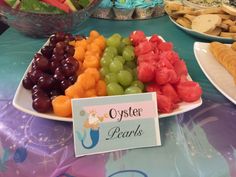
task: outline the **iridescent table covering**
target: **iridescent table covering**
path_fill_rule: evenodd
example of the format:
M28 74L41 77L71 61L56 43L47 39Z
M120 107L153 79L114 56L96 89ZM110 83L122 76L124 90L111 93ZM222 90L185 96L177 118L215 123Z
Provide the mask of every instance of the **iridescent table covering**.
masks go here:
M7 177L114 177L230 177L236 177L236 106L223 97L211 84L204 75L196 61L193 52L193 44L195 40L202 41L201 39L193 38L177 28L170 22L167 15L159 18L141 21L113 21L105 20L91 19L77 32L87 35L91 29L95 29L106 36L118 32L124 36L128 36L131 31L139 29L144 30L147 35L156 33L165 38L165 40L173 42L175 49L186 62L192 79L200 83L203 89L204 93L202 97L204 103L200 107L192 111L172 117L166 118L160 120L160 127L162 142L163 146L159 147L135 149L75 158L74 153L72 130L72 123L61 122L43 119L26 114L15 109L12 105L12 100L17 86L24 72L31 60L35 52L44 44L47 39L35 39L24 36L11 28L4 32L0 37L0 177Z

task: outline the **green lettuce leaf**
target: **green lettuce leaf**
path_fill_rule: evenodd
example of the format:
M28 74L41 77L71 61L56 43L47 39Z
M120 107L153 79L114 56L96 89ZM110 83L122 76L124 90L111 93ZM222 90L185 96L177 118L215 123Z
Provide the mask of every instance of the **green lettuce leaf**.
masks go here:
M42 2L41 2L38 0L21 0L20 9L20 10L24 11L33 12L48 13L48 12L57 14L60 13L64 13L63 11L46 3Z
M70 0L70 2L74 5L77 10L78 10L82 9L86 7L90 4L90 0Z
M6 3L10 6L12 7L16 2L18 0L5 0L5 4Z

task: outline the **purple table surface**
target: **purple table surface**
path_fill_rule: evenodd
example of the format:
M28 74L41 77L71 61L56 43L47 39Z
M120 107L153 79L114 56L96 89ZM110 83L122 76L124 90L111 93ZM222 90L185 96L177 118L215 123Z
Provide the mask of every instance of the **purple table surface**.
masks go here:
M72 123L63 122L48 120L32 116L17 110L12 105L12 98L23 74L33 55L44 43L47 39L33 39L22 35L10 28L0 36L0 177L103 177L209 177L236 177L236 106L223 97L210 83L205 77L194 59L192 45L195 40L199 40L188 35L178 29L165 16L155 19L140 21L126 21L122 22L105 20L90 19L86 25L80 32L86 34L92 29L96 29L106 36L118 31L126 37L131 31L138 29L144 30L148 34L158 33L168 41L173 41L175 48L179 55L184 57L188 66L189 72L193 79L199 82L203 89L203 104L198 108L183 114L173 117L165 118L160 120L160 129L162 142L162 146L158 147L134 149L81 157L76 159L74 152L74 147L72 129Z

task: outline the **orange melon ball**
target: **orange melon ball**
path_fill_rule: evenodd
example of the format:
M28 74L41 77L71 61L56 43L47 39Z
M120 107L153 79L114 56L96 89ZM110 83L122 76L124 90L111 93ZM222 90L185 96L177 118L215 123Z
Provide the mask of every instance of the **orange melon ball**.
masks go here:
M84 95L84 90L82 86L78 84L77 85L76 83L68 87L65 91L65 95L71 98L82 98Z
M84 72L89 74L93 76L94 77L96 82L100 79L100 73L97 68L87 68Z
M64 117L68 117L71 116L72 112L71 101L70 97L63 95L62 95L55 97L52 101L52 103L53 111L56 115Z
M91 75L87 73L82 73L77 79L76 84L80 85L80 87L81 85L83 89L86 90L93 88L95 88L96 83L95 78Z
M89 37L93 39L95 39L101 35L95 30L91 30L93 31L90 31Z
M99 80L96 85L96 91L98 96L106 96L107 95L106 82L103 80Z
M95 43L99 46L102 51L105 49L106 45L106 40L104 36L101 35L93 41Z
M85 91L85 97L96 97L97 96L96 89L94 88L92 88Z
M83 63L84 68L99 68L100 64L99 59L95 56L90 56L86 57Z
M75 42L75 47L83 47L85 50L88 44L86 39L83 39Z
M78 60L79 61L83 61L85 56L85 49L83 47L79 46L77 47L75 47L75 49L74 58Z

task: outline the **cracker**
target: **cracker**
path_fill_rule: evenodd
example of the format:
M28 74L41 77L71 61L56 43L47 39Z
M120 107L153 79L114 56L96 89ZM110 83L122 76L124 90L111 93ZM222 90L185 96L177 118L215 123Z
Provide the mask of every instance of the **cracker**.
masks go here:
M229 27L229 32L234 33L236 33L236 25L232 26Z
M226 19L228 20L223 20L222 22L223 24L227 24L227 25L231 26L235 25L235 21L230 20L232 19Z
M187 28L191 28L191 20L190 22L187 18L181 17L180 17L175 21L182 26L186 27Z
M234 7L229 5L223 4L222 3L221 8L222 10L227 13L231 15L236 16L236 11Z
M172 13L172 15L177 16L183 15L186 14L194 15L195 13L193 10L188 8L189 9L185 9L177 11Z
M228 14L215 14L218 15L223 19L221 20L227 20L231 18L232 16Z
M176 2L170 1L172 2L168 1L170 2L166 2L166 4L164 8L167 14L171 14L176 11L182 10L184 7L182 3Z
M235 52L236 50L236 42L233 42L231 46L231 47Z
M195 15L185 14L184 17L191 21L196 17Z
M201 9L196 11L199 15L206 14L224 14L224 10L223 12L222 9L217 7L213 7L211 8Z
M225 32L221 32L220 35L221 37L232 38L236 37L236 33Z
M166 8L172 11L177 11L183 9L184 7L182 3L178 2L174 1L176 2L172 1L167 1L165 7Z
M192 22L191 28L196 31L200 32L205 33L209 32L215 29L217 25L219 25L221 23L221 19L218 15L212 14L203 14L205 15L200 15L195 18L194 19Z
M222 23L220 25L216 25L225 31L228 31L229 29L229 25Z
M219 36L222 31L223 30L219 27L216 27L215 29L209 32L207 32L207 34L217 36Z

